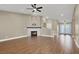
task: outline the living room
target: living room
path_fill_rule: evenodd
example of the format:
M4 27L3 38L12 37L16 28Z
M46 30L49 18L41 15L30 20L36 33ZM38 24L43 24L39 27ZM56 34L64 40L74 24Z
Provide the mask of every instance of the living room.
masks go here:
M49 54L53 53L51 54L56 54L61 53L59 54L66 53L79 53L79 39L78 41L79 37L78 34L79 34L78 30L79 26L76 26L79 24L78 21L78 17L79 13L78 8L79 10L79 5L73 4L1 4L0 7L0 53L24 53L28 54L28 53L32 54L31 53L35 54L36 53L41 54L45 53L45 54L49 53ZM73 48L74 47L76 48Z

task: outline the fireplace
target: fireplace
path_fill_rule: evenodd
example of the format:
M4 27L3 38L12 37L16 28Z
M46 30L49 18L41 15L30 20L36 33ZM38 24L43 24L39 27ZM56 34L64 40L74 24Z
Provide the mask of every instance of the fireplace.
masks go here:
M41 27L27 27L27 36L40 36Z
M37 31L31 31L31 36L37 36Z

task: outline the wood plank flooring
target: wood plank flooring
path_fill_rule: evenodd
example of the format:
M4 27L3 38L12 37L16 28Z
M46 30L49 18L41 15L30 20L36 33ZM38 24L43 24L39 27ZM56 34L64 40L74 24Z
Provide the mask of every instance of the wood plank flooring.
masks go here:
M55 38L57 37L52 38L48 37L40 37L42 36L38 37L27 37L13 40L6 41L4 42L0 42L0 53L3 54L63 54L67 53L70 54L71 52L71 54L75 53L79 53L79 48L77 48L77 45L76 47L74 40L70 37L72 36L65 36L61 35L60 38Z

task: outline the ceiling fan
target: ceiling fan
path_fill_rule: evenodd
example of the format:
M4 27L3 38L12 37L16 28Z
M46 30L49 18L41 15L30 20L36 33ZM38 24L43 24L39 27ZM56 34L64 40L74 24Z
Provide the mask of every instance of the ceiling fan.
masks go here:
M31 4L31 7L33 8L26 8L33 11L31 12L37 12L35 11L41 12L40 8L41 9L44 7L37 7L37 4Z

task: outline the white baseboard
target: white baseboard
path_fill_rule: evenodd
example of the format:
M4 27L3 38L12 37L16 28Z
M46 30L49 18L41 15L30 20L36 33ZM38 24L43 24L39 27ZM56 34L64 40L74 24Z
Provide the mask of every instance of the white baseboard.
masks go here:
M47 35L41 35L39 36L49 37L53 37L55 36Z
M79 43L78 45L77 40L74 40L77 47L79 48Z
M0 39L0 42L2 42L10 40L18 39L23 37L27 37L27 35L24 35L24 36L12 37L13 38L4 39Z
M27 35L15 37L4 39L0 39L0 42L2 42L10 40L18 39L24 37L29 37ZM55 36L47 35L41 35L39 36L49 37L53 37Z

